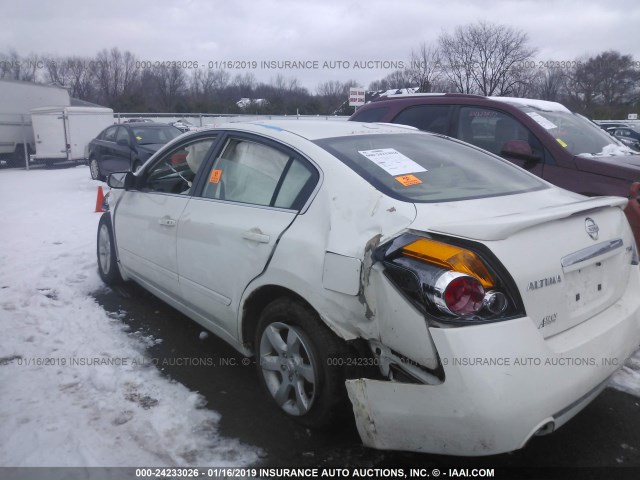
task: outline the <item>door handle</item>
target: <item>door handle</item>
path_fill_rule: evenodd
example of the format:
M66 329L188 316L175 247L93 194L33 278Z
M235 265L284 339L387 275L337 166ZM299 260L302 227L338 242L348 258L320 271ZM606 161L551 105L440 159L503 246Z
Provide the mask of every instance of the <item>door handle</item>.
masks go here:
M160 218L158 221L159 224L163 226L172 227L176 226L176 220L173 219L167 216Z
M250 230L242 233L242 237L247 240L254 241L260 243L269 243L271 236L260 233L260 231Z

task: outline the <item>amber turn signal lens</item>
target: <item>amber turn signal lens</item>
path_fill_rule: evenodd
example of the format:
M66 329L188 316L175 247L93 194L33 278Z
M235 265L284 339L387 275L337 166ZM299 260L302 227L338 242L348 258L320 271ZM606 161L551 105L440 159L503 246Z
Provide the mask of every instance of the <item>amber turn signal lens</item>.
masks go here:
M429 239L424 238L411 243L402 248L402 253L407 256L431 263L454 271L471 275L478 279L482 286L486 289L491 288L495 286L495 281L485 265L482 261L474 252L455 246Z

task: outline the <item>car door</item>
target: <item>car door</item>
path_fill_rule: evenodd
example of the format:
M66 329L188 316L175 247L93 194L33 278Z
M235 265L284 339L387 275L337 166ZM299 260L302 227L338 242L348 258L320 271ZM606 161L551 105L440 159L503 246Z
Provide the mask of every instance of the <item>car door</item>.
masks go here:
M132 147L132 140L128 129L120 125L117 130L115 143L112 147L111 164L112 171L125 171L130 170L131 165Z
M216 136L209 134L182 142L158 158L141 173L136 183L136 188L125 192L114 208L115 228L119 257L128 274L159 295L166 295L175 299L179 299L178 274L176 251L176 240L178 221L189 200L198 167L189 157L189 151L197 149L202 157L206 156Z
M545 165L545 158L547 153L542 144L529 129L518 120L506 113L495 109L476 106L460 106L454 135L459 139L477 146L502 157L542 178Z
M112 157L113 148L115 145L117 132L119 127L117 125L113 125L105 130L98 143L96 149L97 156L102 174L105 175L114 171Z
M293 151L258 137L231 133L223 141L216 154L214 162L205 173L200 193L190 201L180 219L178 230L177 249L180 287L183 300L220 335L238 338L237 312L240 299L247 285L263 272L280 237L294 220L300 209L318 183L319 173L311 164Z

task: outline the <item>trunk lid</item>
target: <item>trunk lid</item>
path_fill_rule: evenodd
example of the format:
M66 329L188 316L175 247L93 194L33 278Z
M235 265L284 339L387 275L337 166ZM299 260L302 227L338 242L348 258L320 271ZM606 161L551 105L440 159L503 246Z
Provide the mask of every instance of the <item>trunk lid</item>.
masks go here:
M538 192L438 205L418 205L418 215L410 228L480 241L493 252L511 274L523 300L526 312L545 338L557 334L582 322L603 311L617 301L622 294L630 272L634 241L622 209L627 200L619 197L604 197L588 198L555 189Z

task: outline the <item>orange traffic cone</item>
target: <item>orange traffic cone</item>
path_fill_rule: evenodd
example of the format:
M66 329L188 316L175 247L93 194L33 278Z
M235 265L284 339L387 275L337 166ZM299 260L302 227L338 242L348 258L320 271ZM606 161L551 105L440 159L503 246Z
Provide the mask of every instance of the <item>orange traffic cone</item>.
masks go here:
M95 212L103 212L107 211L103 208L104 199L104 195L103 191L102 186L99 186L98 188Z

